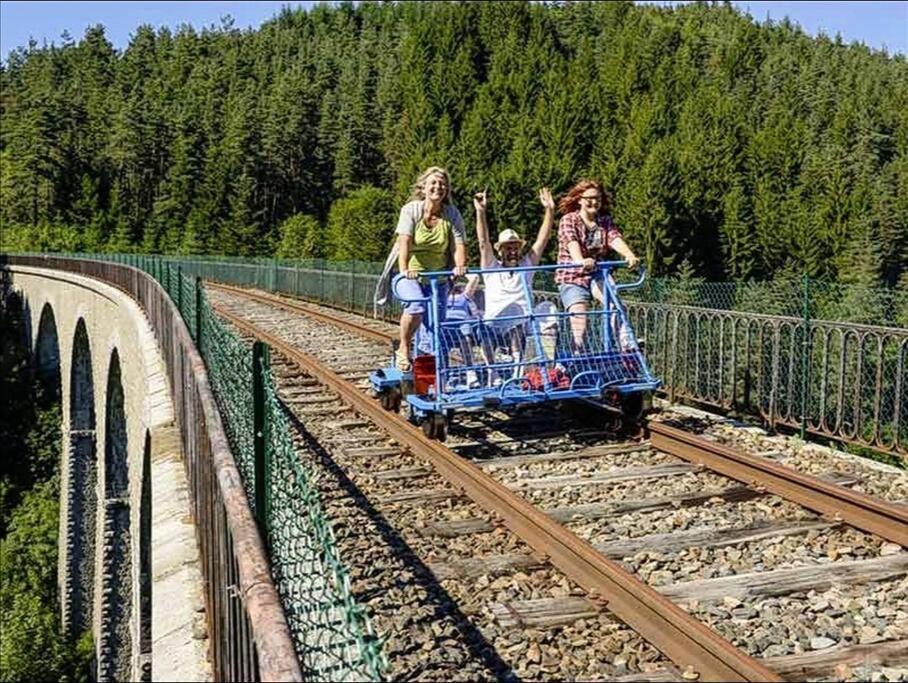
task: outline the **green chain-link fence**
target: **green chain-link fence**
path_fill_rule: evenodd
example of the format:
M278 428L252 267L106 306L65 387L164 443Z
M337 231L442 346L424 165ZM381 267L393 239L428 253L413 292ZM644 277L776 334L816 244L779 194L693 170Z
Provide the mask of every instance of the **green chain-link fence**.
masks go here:
M908 291L843 285L804 278L783 278L769 282L709 283L694 279L648 278L641 288L622 293L632 322L655 374L663 380L665 392L671 400L686 399L733 411L761 416L769 425L782 425L903 457L908 451ZM353 261L334 263L318 260L295 261L223 258L172 258L171 262L203 278L281 292L367 315L373 315L372 297L382 264ZM558 302L552 283L536 278L537 296ZM374 312L390 322L399 318L399 307L393 303Z
M177 305L205 361L230 445L243 480L250 506L263 529L272 569L305 680L381 680L388 664L366 612L354 601L349 578L339 555L333 533L310 472L297 455L291 439L288 421L277 395L266 354L254 360L253 350L222 322L208 304L196 263L142 255L78 254L70 257L117 261L143 269L159 281ZM262 453L256 458L256 434L261 434ZM242 281L247 284L258 284L257 280ZM257 489L256 482L265 483Z

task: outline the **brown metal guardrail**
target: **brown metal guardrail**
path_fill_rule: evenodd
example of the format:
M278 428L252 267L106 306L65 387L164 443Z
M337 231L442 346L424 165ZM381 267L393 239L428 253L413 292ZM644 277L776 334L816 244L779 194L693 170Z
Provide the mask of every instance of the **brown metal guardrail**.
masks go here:
M247 501L245 491L225 434L203 361L176 307L162 287L151 276L135 268L117 263L57 257L1 256L0 267L23 266L61 270L92 277L114 285L136 300L145 312L166 363L175 410L180 429L205 584L206 613L211 641L211 658L215 680L239 681L262 680L302 681L302 676L286 619L272 578L265 548Z

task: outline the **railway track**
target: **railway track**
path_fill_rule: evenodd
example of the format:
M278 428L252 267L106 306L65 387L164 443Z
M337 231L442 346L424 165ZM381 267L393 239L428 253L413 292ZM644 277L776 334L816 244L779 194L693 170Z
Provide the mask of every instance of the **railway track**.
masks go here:
M407 677L421 666L406 648L450 640L449 657L421 674L430 678L468 671L483 677L619 678L629 676L723 680L778 680L783 677L860 676L867 661L891 674L907 664L908 615L896 607L874 643L872 638L834 639L818 634L787 649L769 634L755 647L723 625L723 617L746 628L757 603L784 619L783 601L802 602L871 581L896 602L906 596L906 508L856 493L842 486L855 480L805 477L777 465L767 468L716 444L705 444L668 425L651 425L651 443L610 442L608 434L563 411L525 410L513 418L493 413L458 417L448 447L425 439L420 431L365 396L362 379L386 358L390 328L371 321L365 333L350 314L339 324L319 308L266 295L210 286L217 311L244 332L267 341L280 356L274 371L305 448L320 454L313 461L328 469L348 498L375 512L370 520L396 520L378 535L395 539L408 551L390 557L382 575L394 575L395 561L433 599L415 606L438 616L435 640L414 640L399 623L391 628L400 644L391 646L392 677ZM768 558L768 549L804 547L810 550L800 563ZM697 569L666 570L693 552L717 558L719 566L698 560ZM381 578L363 577L365 594L381 592L367 587ZM596 651L596 642L614 644L618 651ZM768 571L731 572L735 568L771 567ZM824 561L837 548L842 559Z

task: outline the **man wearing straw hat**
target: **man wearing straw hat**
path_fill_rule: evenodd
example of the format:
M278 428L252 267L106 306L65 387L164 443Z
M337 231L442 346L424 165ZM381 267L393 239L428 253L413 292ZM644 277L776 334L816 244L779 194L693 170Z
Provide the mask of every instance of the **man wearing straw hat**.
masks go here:
M490 240L486 217L487 196L485 191L476 194L473 199L476 212L477 233L482 269L535 266L539 264L549 239L554 223L554 202L549 188L542 188L539 192L539 199L546 212L535 241L524 255L525 242L515 230L503 229L493 247ZM525 280L532 292L532 273L524 272L515 273L499 272L484 274L485 311L484 320L492 332L499 338L509 337L507 343L518 363L522 360L525 342L524 321L517 319L501 319L511 316L529 316L533 304L527 298L523 285Z

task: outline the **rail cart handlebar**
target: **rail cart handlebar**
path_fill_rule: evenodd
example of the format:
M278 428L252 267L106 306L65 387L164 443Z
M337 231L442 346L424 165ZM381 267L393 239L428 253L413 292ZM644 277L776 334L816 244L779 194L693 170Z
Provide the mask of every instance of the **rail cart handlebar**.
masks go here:
M646 275L646 268L642 264L639 268L639 276L637 280L629 283L615 284L615 289L619 291L626 289L633 289L641 286L645 279Z
M531 266L523 266L492 268L471 268L465 271L465 274L480 274L507 272L539 272L566 269L576 269L584 267L582 263L563 263L561 264L555 264ZM626 261L621 260L619 261L601 261L596 263L597 269L604 270L611 270L628 265ZM453 276L453 270L445 270L443 271L429 271L420 273L420 277L438 277Z
M554 264L538 266L524 266L478 269L469 269L465 271L465 275L478 275L505 272L511 273L518 272L537 272L567 269L575 269L582 268L584 264L576 263L568 264ZM401 297L398 293L397 284L406 277L404 273L398 273L392 280L391 290L394 296L400 301L405 303L430 301L431 297L421 297L409 299ZM618 261L601 261L596 263L596 270L607 272L614 269L627 266L627 261L622 260ZM615 285L616 290L631 289L638 287L645 281L646 269L642 264L639 268L639 278L634 282ZM420 277L435 279L450 277L454 275L452 270L420 272Z

